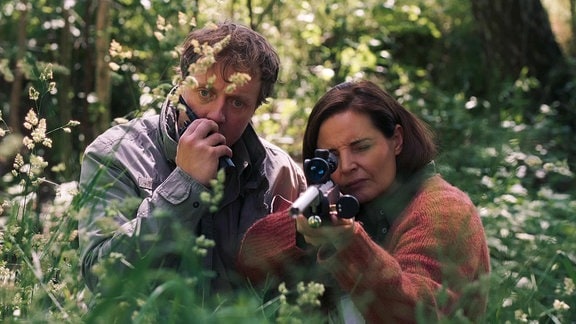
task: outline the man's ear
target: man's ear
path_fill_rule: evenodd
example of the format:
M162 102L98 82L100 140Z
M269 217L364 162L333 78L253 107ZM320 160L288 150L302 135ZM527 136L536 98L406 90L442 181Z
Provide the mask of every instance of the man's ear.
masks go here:
M394 144L394 149L395 155L399 155L402 151L403 147L403 138L404 134L402 125L397 124L395 127L393 137L392 137Z

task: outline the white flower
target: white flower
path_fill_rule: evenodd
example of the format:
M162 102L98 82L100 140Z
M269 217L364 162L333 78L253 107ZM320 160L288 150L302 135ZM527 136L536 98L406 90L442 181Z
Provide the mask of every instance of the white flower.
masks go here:
M565 293L568 295L572 295L576 289L576 286L572 278L566 277L564 280L564 285Z
M514 311L515 319L521 322L527 322L527 314L526 314L521 310L516 310Z
M553 303L553 308L558 311L561 311L570 309L569 304L568 306L565 302L555 299Z
M30 109L25 117L24 127L28 129L32 129L32 127L37 125L39 120L37 115L33 109Z

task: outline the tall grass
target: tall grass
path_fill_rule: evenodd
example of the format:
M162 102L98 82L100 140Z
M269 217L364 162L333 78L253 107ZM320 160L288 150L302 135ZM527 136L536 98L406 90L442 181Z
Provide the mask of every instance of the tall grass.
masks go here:
M0 198L2 202L1 209L3 224L0 251L0 317L5 321L25 319L30 320L59 320L76 321L85 312L77 251L77 222L74 214L70 212L70 204L76 192L75 182L56 184L43 177L45 168L49 167L43 156L51 147L52 141L50 137L58 131L71 132L70 127L78 125L74 120L50 130L45 119L39 115L41 108L39 104L45 97L55 94L56 86L50 65L46 65L38 72L36 85L29 87L29 97L33 105L22 124L29 132L22 140L22 149L14 156L12 172L3 176L2 180L8 189ZM53 200L45 204L40 201L39 194L43 186L52 186L56 193ZM2 136L11 135L3 128Z

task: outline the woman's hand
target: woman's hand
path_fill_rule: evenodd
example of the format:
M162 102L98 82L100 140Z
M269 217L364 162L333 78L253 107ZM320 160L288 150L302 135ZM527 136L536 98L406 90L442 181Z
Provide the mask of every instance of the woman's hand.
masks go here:
M329 244L333 245L338 250L348 245L353 235L355 223L354 219L350 219L340 218L332 214L330 221L325 221L322 226L315 228L310 226L308 222L308 218L301 214L296 219L296 228L298 232L304 236L306 242L316 247L318 247Z

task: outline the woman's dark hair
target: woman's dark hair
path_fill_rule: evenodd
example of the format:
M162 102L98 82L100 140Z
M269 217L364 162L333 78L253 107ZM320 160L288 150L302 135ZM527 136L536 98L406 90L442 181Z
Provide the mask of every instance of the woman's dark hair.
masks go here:
M309 117L304 136L303 147L303 159L313 158L317 144L320 126L331 116L349 110L368 115L374 126L387 138L391 138L396 125L401 125L403 129L403 147L401 152L396 158L398 174L404 176L410 175L417 171L434 159L438 153L434 134L427 124L405 108L386 92L371 81L362 80L360 81L348 82L337 85L322 96L313 108Z
M262 83L258 99L258 104L263 103L272 93L274 85L277 81L280 63L279 58L275 50L267 40L260 34L244 26L230 22L223 22L214 26L210 26L192 31L187 37L182 46L183 47L182 56L180 62L180 72L183 78L187 76L188 72L188 67L199 59L201 54L196 52L192 41L195 40L200 45L206 44L212 46L225 38L225 37L230 36L229 42L215 57L216 62L222 65L223 78L226 79L227 73L231 70L250 74L253 78L259 76Z

